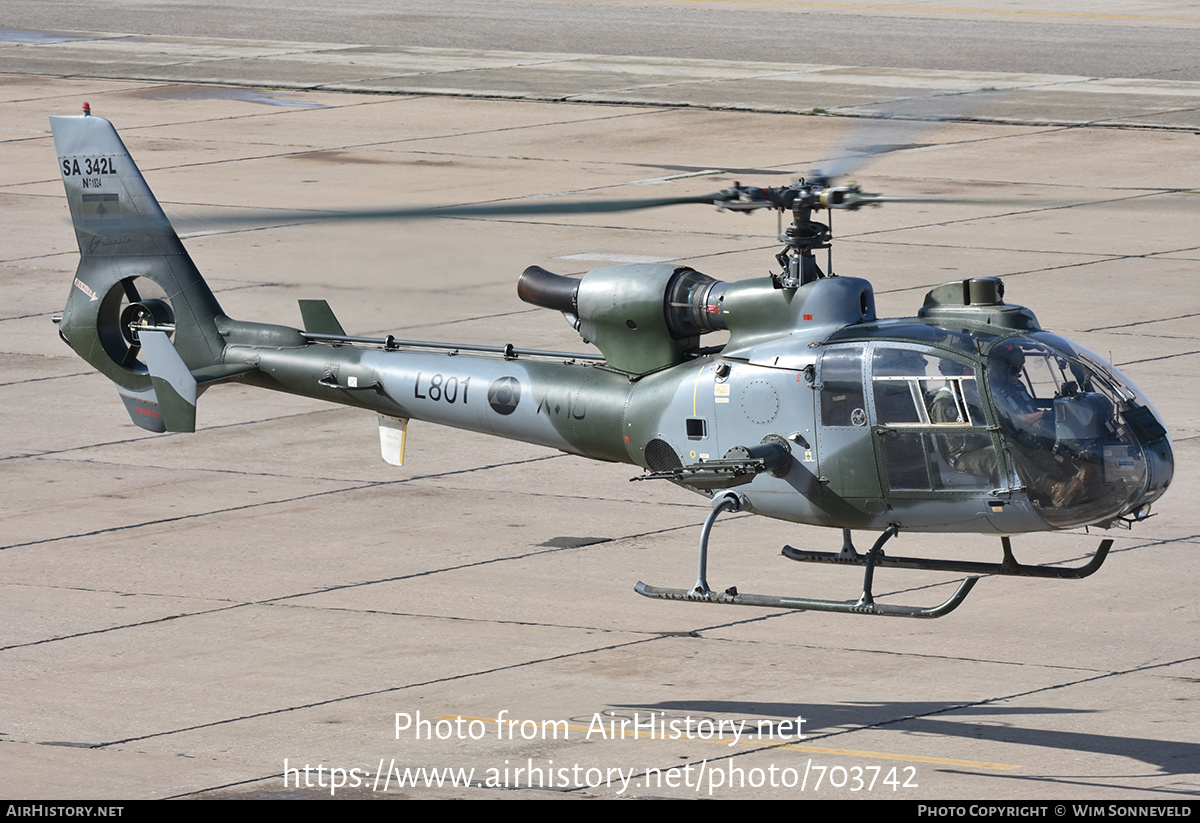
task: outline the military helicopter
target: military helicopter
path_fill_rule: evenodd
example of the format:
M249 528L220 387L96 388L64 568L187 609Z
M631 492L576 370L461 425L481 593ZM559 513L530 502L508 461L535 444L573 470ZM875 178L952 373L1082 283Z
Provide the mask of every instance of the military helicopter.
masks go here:
M370 410L377 414L383 460L402 465L408 421L415 419L519 440L594 459L634 464L646 471L634 480L663 480L711 498L712 508L700 531L697 581L691 588L634 587L643 596L672 600L917 618L941 617L959 606L982 574L1075 580L1090 575L1102 565L1113 540L1103 540L1089 563L1073 568L1020 564L1013 555L1010 535L1083 526L1130 526L1147 518L1173 476L1173 453L1167 429L1148 399L1125 375L1088 350L1040 328L1033 311L1004 302L1004 284L993 276L954 281L930 290L914 318L880 319L868 281L821 270L815 252L831 248L830 226L813 218L820 211L923 199L880 196L832 180L837 168L785 186L765 188L737 185L709 196L595 203L526 203L360 213L357 219L632 210L697 202L741 212L767 209L790 215L775 275L724 283L685 266L617 264L572 279L532 265L518 279L518 296L529 304L560 312L598 354L348 336L325 300L300 300L304 329L236 320L224 314L109 121L92 115L85 103L83 115L49 118L82 257L58 326L61 339L114 383L134 423L152 432L194 432L198 397L210 386L232 381ZM863 566L862 594L846 602L712 590L707 581L707 545L718 515L732 510L843 530L843 546L834 553L783 548L790 560ZM998 563L892 556L883 547L899 531L998 535L1003 556ZM875 602L873 572L886 566L968 574L947 601L930 608ZM850 537L854 529L880 533L869 551L859 553ZM705 333L728 331L725 345L701 346Z

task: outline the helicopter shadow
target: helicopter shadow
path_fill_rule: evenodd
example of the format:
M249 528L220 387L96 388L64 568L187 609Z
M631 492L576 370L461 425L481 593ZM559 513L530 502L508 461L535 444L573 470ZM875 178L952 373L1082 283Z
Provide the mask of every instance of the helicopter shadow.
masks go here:
M806 745L828 745L842 733L894 727L902 733L964 738L1079 753L1090 752L1140 761L1159 770L1162 775L1193 775L1200 772L1200 744L1168 740L1045 729L1034 726L1036 716L1095 714L1101 710L1048 707L1007 707L991 705L967 705L944 702L852 702L833 704L812 704L698 700L694 701L669 701L640 705L625 704L613 708L630 712L664 712L670 718L690 715L695 719L711 714L727 718L730 714L746 722L747 735L751 729L773 730L778 723L793 722L802 717ZM952 719L944 715L954 712L1003 721L995 724Z

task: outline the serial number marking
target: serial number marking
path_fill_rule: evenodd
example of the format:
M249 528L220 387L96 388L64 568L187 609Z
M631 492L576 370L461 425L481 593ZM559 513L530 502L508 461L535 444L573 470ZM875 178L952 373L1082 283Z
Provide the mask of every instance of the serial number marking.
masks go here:
M451 404L458 402L461 388L461 403L467 403L468 397L470 377L461 380L456 376L447 377L439 373L435 374L428 378L425 394L422 393L422 373L418 371L414 384L414 397L418 399L428 399L434 401L444 401Z
M100 157L94 158L86 157L84 158L64 158L61 164L64 177L81 176L113 175L117 174L113 159L108 157Z

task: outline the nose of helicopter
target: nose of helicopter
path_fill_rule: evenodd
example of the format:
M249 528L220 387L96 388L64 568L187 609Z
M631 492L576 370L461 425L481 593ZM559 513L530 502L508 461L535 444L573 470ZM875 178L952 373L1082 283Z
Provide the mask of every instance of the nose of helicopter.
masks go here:
M1135 487L1136 491L1123 500L1115 493L1112 501L1121 507L1119 517L1136 521L1149 516L1150 504L1162 496L1172 480L1174 472L1174 457L1172 445L1164 421L1142 393L1129 383L1137 398L1118 415L1124 423L1125 436L1130 445L1127 459L1136 462L1141 482ZM1115 450L1112 456L1123 457L1127 449L1122 447ZM1105 449L1105 461L1110 458L1109 450Z
M1055 529L1090 525L1109 526L1118 521L1133 522L1149 516L1149 505L1163 495L1174 474L1174 457L1166 426L1144 394L1124 375L1089 352L1062 339L1042 334L1039 340L1013 338L992 349L988 368L992 395L1008 451L1018 475L1042 520Z
M1055 528L1069 528L1086 525L1109 526L1120 520L1129 523L1141 521L1150 515L1150 504L1162 496L1174 475L1174 459L1170 439L1164 434L1147 434L1133 425L1121 443L1091 444L1090 448L1062 448L1049 460L1028 471L1030 493L1038 505L1042 519Z
M1130 513L1136 517L1143 512L1148 514L1149 504L1161 497L1172 480L1174 471L1174 458L1172 446L1163 426L1164 434L1150 442L1143 441L1143 448L1146 460L1147 472L1146 486L1140 500ZM1160 427L1162 420L1158 420Z

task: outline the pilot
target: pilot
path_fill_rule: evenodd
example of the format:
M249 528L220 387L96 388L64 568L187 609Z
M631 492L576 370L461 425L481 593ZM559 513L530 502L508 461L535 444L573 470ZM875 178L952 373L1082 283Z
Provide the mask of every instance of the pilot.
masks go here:
M1023 351L1016 344L1004 344L997 352L999 361L1007 367L1003 381L993 381L997 406L1002 415L1012 420L1016 433L1053 441L1054 434L1052 409L1041 407L1029 392L1022 378L1026 359Z
M1072 504L1086 489L1093 475L1092 468L1089 464L1074 459L1057 449L1053 407L1042 406L1030 393L1022 379L1026 357L1021 348L1013 343L1004 343L992 353L993 364L1006 369L1000 380L993 376L991 383L997 409L1011 442L1010 453L1017 463L1019 474L1037 496L1046 499L1056 508L1064 508Z
M947 461L957 471L987 479L994 483L998 481L998 462L995 450L989 437L976 434L947 434L939 436L944 444L943 453ZM936 391L928 402L928 409L931 422L939 424L953 423L983 425L984 418L976 384L973 379L960 381L971 420L964 421L952 385L945 385ZM972 377L975 373L971 367L948 358L942 358L939 363L939 369L946 377Z

